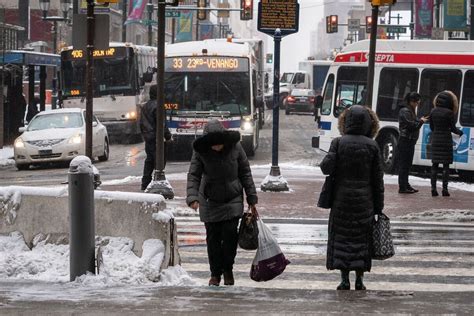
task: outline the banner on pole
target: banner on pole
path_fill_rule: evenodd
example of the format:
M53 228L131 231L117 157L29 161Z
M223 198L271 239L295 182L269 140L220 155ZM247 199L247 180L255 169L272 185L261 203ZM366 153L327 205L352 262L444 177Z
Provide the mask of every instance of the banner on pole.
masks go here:
M467 25L467 0L446 0L443 2L444 6L444 31L466 31Z
M181 15L178 19L177 27L177 31L175 41L177 42L181 42L192 41L192 25L193 15L192 11L181 11Z
M147 0L129 0L129 14L127 19L125 23L125 25L135 23L141 23L142 21L142 16L144 11L147 4Z
M415 15L416 19L415 24L415 37L423 37L430 38L432 34L433 22L433 16L434 0L416 0L415 9Z

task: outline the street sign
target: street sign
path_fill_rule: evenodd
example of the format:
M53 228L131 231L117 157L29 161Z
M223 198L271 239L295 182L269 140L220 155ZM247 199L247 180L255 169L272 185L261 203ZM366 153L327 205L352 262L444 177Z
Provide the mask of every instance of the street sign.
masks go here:
M348 19L348 31L351 32L358 32L360 29L360 19Z
M107 14L96 14L95 19L94 26L95 24L94 33L94 49L100 49L104 50L109 48L109 42L110 16ZM86 50L87 46L87 18L86 14L73 14L72 40L73 48L76 50Z
M110 12L110 8L108 4L102 3L96 3L94 6L94 13L108 13ZM87 13L87 0L81 0L80 7L80 13L85 14Z
M299 5L297 0L261 0L258 4L258 14L257 29L261 32L273 36L276 29L280 29L282 37L283 36L298 32L299 22Z
M407 33L407 31L406 27L394 26L386 26L386 32L389 33Z
M176 10L166 10L165 13L165 17L177 18L181 16L181 12Z

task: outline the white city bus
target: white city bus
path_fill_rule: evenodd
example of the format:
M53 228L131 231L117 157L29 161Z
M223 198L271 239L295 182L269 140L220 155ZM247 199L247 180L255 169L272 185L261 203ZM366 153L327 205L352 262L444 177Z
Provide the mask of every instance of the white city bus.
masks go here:
M254 155L259 141L259 119L257 103L257 95L262 93L259 84L259 78L264 79L259 73L259 61L254 53L254 48L247 42L236 43L217 40L203 40L205 41L189 42L167 45L166 49L165 70L165 105L167 116L167 123L173 136L173 141L169 146L171 156L189 157L192 151L191 144L194 139L202 134L204 125L212 118L220 120L225 127L231 130L237 130L241 133L243 146L249 156Z
M399 106L408 92L417 91L422 95L421 105L418 110L418 117L428 115L432 108L432 100L437 93L444 90L452 90L461 102L456 124L463 130L464 134L461 138L453 138L454 161L450 168L458 170L460 175L471 178L474 170L474 134L472 130L474 126L474 41L450 41L416 40L409 41L379 40L377 44L372 106L380 119L381 127L376 139L380 146L383 156L384 171L391 173L397 169L398 117ZM369 41L365 40L347 46L335 59L330 68L326 78L321 107L321 115L319 125L319 136L313 139L313 145L327 151L332 139L339 136L337 125L338 115L346 108L354 104L365 104L365 91L366 87ZM425 123L420 132L420 136L415 149L414 166L430 166L430 125Z
M140 140L140 131L138 121L140 113L140 97L144 84L141 79L144 73L156 66L157 62L157 48L147 46L139 46L128 43L111 43L107 50L94 50L94 73L93 88L94 92L93 105L93 112L106 127L111 141L130 142ZM85 51L74 49L70 47L61 51L61 79L62 103L64 108L77 107L86 108L85 93L86 88L85 83Z

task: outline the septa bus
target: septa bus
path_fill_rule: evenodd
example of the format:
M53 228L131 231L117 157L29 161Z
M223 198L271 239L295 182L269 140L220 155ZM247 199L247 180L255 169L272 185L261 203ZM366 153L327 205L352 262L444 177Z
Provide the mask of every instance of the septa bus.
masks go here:
M144 73L157 66L157 47L140 46L129 43L117 43L111 42L108 49L102 50L95 50L93 56L93 69L94 73L93 86L93 112L106 127L111 141L132 142L140 140L141 136L138 121L140 113L141 95L144 85L141 79ZM61 71L62 105L67 108L74 107L85 108L85 80L86 52L69 47L61 52Z
M248 156L253 156L259 144L259 115L257 103L257 96L262 92L258 82L264 78L259 75L259 62L252 46L245 42L238 43L215 40L203 40L205 41L187 42L167 45L165 55L165 106L168 126L172 134L173 140L168 146L170 157L179 158L189 158L192 152L191 142L203 133L203 127L211 119L219 119L227 129L240 131L242 138L242 144Z
M423 97L416 116L420 117L428 115L433 107L432 102L435 95L442 90L452 90L460 100L456 124L463 130L464 134L461 138L453 137L454 161L450 168L458 170L461 176L472 178L474 167L474 137L473 133L474 121L474 41L398 40L378 40L377 45L372 105L380 120L380 130L376 138L382 152L384 170L389 173L395 172L398 165L397 147L399 134L398 125L398 113L404 97L408 92L417 91ZM366 104L365 96L367 76L369 41L365 40L347 46L337 55L330 68L326 79L320 106L321 114L318 129L319 135L313 138L313 146L328 151L332 139L340 135L337 126L338 115L345 109L354 104ZM420 136L415 148L414 166L431 166L430 126L426 124L420 129Z

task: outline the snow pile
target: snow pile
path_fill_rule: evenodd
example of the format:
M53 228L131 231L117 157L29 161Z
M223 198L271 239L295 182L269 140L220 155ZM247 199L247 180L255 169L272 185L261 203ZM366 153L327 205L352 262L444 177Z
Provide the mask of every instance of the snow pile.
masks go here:
M445 209L440 209L438 210L433 210L416 213L412 213L397 217L397 219L417 221L417 220L430 221L441 221L464 222L474 222L474 210Z
M140 183L142 177L140 176L128 176L122 179L117 179L104 181L103 180L102 185L119 185L133 183Z
M152 239L144 241L142 256L138 257L132 252L133 244L132 239L121 237L98 237L97 241L102 257L99 269L100 274L96 275L90 274L79 277L75 280L74 284L93 288L114 286L124 284L136 285L149 284L161 286L184 285L195 285L189 275L179 266L171 267L160 272L160 268L163 262L165 249L163 243L156 239ZM13 233L8 236L0 236L0 279L31 280L62 283L69 282L69 246L49 244L44 241L38 243L30 250L26 245L20 233Z
M75 157L70 163L69 173L91 174L94 174L94 171L92 167L92 163L89 157L80 155L80 156Z
M15 161L13 160L14 154L13 147L4 147L0 149L0 166L6 166L15 164Z
M165 209L163 210L152 214L152 218L157 221L160 222L164 223L168 223L174 216L172 209Z

